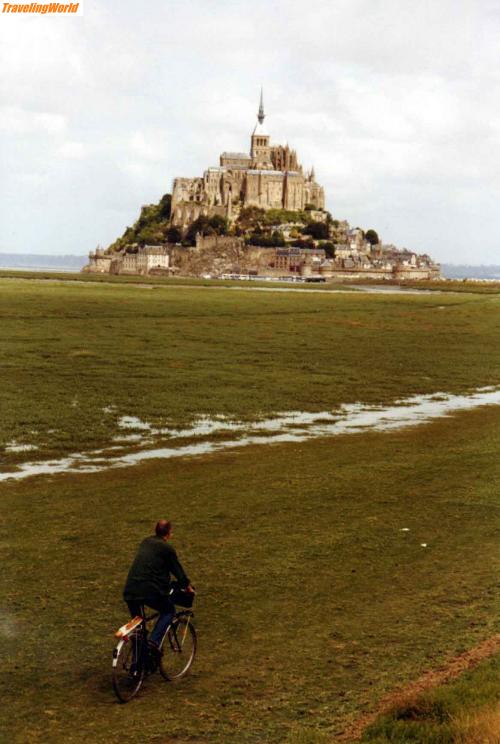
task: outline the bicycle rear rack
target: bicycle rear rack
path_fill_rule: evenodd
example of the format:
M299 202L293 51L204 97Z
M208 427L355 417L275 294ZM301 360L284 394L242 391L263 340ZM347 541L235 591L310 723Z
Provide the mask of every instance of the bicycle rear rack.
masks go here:
M115 637L120 638L125 638L131 633L143 622L143 618L140 616L136 616L131 620L127 623L119 628L115 633Z

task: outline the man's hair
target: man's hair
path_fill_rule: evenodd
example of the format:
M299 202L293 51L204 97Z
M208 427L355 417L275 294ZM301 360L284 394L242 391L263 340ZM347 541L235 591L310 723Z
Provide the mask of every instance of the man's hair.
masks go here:
M155 529L156 535L160 537L164 537L170 532L172 528L172 524L169 520L162 519L157 522Z

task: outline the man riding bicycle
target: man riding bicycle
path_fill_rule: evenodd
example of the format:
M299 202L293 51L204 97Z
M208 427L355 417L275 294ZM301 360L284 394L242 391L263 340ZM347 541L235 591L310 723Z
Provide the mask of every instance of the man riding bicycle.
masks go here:
M158 611L160 615L150 636L149 643L153 651L158 653L165 633L175 613L175 607L169 595L171 587L170 577L173 573L181 588L193 594L194 590L178 558L175 549L166 542L172 537L173 529L171 522L163 519L157 522L155 529L155 535L145 538L140 545L138 551L129 571L123 593L123 597L128 606L132 617L142 614L142 606L146 605Z

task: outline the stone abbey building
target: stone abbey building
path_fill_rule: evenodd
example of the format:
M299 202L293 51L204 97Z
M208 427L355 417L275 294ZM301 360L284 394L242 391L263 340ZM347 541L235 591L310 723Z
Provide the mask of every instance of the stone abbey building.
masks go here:
M306 174L298 161L296 152L285 145L272 145L264 125L265 118L262 91L261 93L258 120L251 136L250 153L224 152L220 155L220 166L208 168L200 178L175 178L172 192L172 224L181 227L186 227L201 215L212 216L217 214L229 219L236 217L241 207L253 206L268 209L303 210L307 204L317 209L324 209L324 190L315 180L314 168Z

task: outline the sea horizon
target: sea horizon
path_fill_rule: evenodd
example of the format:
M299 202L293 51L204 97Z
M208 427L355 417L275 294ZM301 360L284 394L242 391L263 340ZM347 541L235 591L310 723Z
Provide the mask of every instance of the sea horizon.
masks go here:
M40 271L40 272L50 270L64 272L79 272L86 264L89 257L76 254L47 254L9 253L0 253L0 269ZM447 279L463 279L468 278L475 279L500 280L500 265L488 264L461 264L441 263L442 276Z

